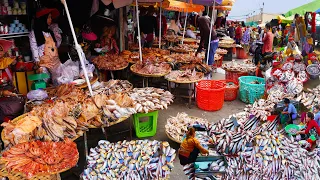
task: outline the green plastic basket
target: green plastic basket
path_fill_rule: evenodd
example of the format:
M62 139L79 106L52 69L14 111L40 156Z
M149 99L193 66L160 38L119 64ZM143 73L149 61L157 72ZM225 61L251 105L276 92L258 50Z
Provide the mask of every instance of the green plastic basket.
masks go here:
M258 77L254 76L241 76L243 77L239 77L239 82L240 86L239 91L240 89L240 100L244 102L249 104L253 104L256 100L258 100L264 95L265 89L265 79L263 78ZM259 83L260 84L253 84L251 83L255 81Z
M143 113L138 113L133 115L134 121L134 126L136 134L136 135L138 138L151 137L155 135L156 134L157 126L158 111L153 111L155 112ZM144 117L148 117L148 120L144 121L139 120Z
M300 127L298 125L294 124L290 124L285 127L285 131L290 135L296 135L291 133L288 131L291 129L295 129L297 131L301 130L300 129Z

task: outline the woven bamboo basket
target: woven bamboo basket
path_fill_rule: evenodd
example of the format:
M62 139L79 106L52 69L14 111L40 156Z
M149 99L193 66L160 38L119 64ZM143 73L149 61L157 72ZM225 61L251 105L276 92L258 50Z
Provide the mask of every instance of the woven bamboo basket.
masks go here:
M0 168L0 175L1 177L5 177L9 179L10 180L23 180L27 179L25 175L21 173L17 172L7 172L6 168L2 168L1 170ZM57 174L42 175L38 175L34 176L28 180L61 180L60 173L55 173Z
M158 77L162 77L170 73L171 72L171 68L169 71L162 74L147 74L136 72L133 70L135 66L135 64L131 66L130 69L134 74L144 77L154 77L154 78Z

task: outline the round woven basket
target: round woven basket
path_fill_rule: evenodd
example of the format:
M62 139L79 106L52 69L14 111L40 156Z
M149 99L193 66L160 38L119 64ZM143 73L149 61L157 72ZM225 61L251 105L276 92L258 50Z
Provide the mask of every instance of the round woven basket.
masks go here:
M170 73L171 72L171 68L169 71L162 74L147 74L136 72L135 73L134 68L136 64L135 64L131 66L130 69L134 74L144 77L154 77L154 78L158 77L162 77Z

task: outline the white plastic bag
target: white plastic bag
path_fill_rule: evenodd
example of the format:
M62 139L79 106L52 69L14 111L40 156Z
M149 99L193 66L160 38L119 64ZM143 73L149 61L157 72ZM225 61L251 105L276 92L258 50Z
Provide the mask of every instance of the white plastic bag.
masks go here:
M89 63L89 61L85 60L85 67L87 71L88 77L90 79L92 79L94 70L95 70L95 66L94 65ZM80 72L80 77L84 79L85 78L84 76L84 72L82 68Z
M60 65L53 74L52 79L55 85L57 85L69 83L73 81L73 80L78 78L79 76L79 62L73 62L73 61L69 59L69 60L65 62L66 63Z

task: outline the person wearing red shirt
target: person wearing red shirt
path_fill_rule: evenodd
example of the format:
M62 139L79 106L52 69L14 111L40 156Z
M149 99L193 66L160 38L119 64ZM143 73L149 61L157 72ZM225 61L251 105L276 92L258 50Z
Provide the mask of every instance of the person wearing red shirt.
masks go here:
M315 135L316 137L320 135L320 129L318 124L314 119L314 114L312 112L308 112L307 114L306 121L306 129L301 131L298 131L297 134L306 135Z
M264 44L262 50L262 54L266 55L267 54L272 53L273 45L274 36L271 31L271 27L270 24L266 24L264 32L264 36L262 40Z
M236 44L240 44L242 37L242 28L240 23L239 23L237 28L236 29L236 35L235 36Z

